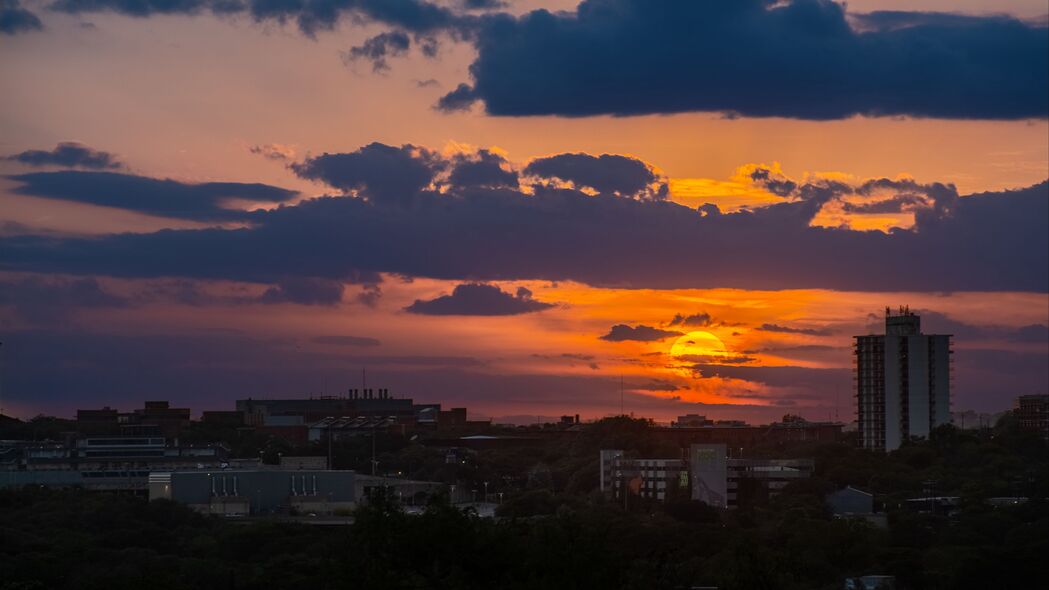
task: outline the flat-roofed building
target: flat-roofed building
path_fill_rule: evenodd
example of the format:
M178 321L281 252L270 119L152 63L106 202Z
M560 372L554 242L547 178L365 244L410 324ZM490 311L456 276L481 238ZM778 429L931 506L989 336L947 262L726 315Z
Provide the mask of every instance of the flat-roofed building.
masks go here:
M774 496L792 481L810 477L814 469L814 461L810 459L749 459L728 457L728 447L723 444L698 444L690 446L691 498L702 501L712 506L722 508L736 508L740 503L743 495L751 489L769 497Z
M1024 395L1017 398L1014 413L1021 429L1037 433L1043 437L1049 439L1049 395L1041 394L1039 395Z
M616 499L622 499L626 494L661 501L665 500L676 491L681 491L683 496L688 496L688 462L681 459L661 459L627 458L621 450L602 450L601 455L601 490Z

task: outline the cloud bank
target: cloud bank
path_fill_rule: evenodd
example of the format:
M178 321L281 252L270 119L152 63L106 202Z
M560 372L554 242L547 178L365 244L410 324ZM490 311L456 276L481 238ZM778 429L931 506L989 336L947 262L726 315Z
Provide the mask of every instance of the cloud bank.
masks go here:
M717 112L738 116L828 120L856 116L903 116L963 119L1018 119L1047 116L1049 109L1049 28L1003 16L973 17L931 13L873 13L861 16L855 28L841 4L823 0L718 0L709 2L625 0L586 0L573 12L553 13L539 9L517 18L505 15L486 19L473 40L479 55L470 68L472 84L459 86L438 104L446 110L462 109L480 100L488 114L510 116L554 115L558 116L637 115L688 112Z
M499 3L487 1L458 6L415 0L55 0L47 8L68 13L113 12L141 18L167 14L245 15L262 23L294 23L307 36L330 30L341 22L378 24L388 29L344 54L350 59L370 59L376 72L388 69L387 58L407 53L414 41L425 56L436 57L440 38L473 44L478 55L469 68L470 78L439 100L437 107L450 112L481 102L488 114L507 116L621 116L715 111L729 116L780 117L814 120L891 116L1011 120L1049 116L1049 27L1005 16L965 16L947 13L888 11L852 15L840 4L826 0L663 0L584 0L572 11L535 10L519 16L496 10L475 13L472 8L498 9ZM39 20L12 0L4 0L0 31L11 33L40 28Z
M417 300L405 308L406 312L423 315L503 316L537 312L554 307L554 304L534 300L531 291L523 287L518 288L516 294L510 294L493 285L471 283L456 286L451 294L445 295L429 300Z
M215 228L77 238L25 235L0 238L0 269L130 277L217 278L274 284L294 277L377 285L381 273L478 282L502 280L572 280L592 285L645 288L696 288L729 287L753 289L815 288L878 291L1012 290L1046 292L1049 288L1049 182L1019 190L958 197L951 186L876 179L863 184L905 184L904 190L941 195L924 198L913 227L882 232L812 225L821 208L858 189L834 182L800 184L780 203L725 214L709 204L694 210L665 200L638 200L629 195L592 193L540 183L518 188L500 156L488 182L465 182L485 175L463 172L463 165L483 165L494 154L444 156L422 147L371 144L353 152L326 154L292 165L297 174L324 182L344 193L251 212L220 207L226 197L281 203L296 193L265 185L230 183L189 184L106 172L67 171L13 176L22 194L90 203L179 218L251 220L249 226L232 229ZM698 254L687 258L671 254L688 251Z

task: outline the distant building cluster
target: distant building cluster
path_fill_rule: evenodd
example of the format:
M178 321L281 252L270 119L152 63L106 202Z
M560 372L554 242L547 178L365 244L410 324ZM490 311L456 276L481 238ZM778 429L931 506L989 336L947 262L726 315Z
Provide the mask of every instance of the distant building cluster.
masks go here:
M264 465L259 457L233 458L230 448L221 443L188 444L181 439L191 424L191 409L172 407L168 401L146 401L143 408L124 413L111 408L77 410L76 429L57 441L4 441L0 446L0 487L38 485L136 493L177 500L207 513L231 515L295 512L330 514L366 497L379 485L404 498L436 490L440 484L332 471L327 457L280 456L278 465ZM239 400L234 411L203 411L201 425L232 428L280 438L298 447L310 441L382 432L436 429L438 422L449 428L468 425L465 407L442 411L440 404L414 404L411 399L394 399L384 390L351 390L345 398Z
M329 396L301 399L242 399L236 401L236 413L224 412L213 418L205 411L203 418L206 423L211 419L220 419L224 422L238 419L239 425L253 427L259 432L278 436L298 445L323 439L330 435L336 440L359 435L368 435L375 431L405 433L420 430L452 429L460 427L488 425L488 421L471 422L467 418L467 408L442 409L441 404L416 404L413 399L392 397L388 389L349 389L347 396Z
M814 469L814 461L810 459L752 459L729 456L730 447L722 444L693 444L688 448L687 457L679 459L628 458L622 450L601 450L600 455L600 490L615 500L626 500L630 495L662 502L673 497L700 501L717 508L736 508L740 503L741 495L752 492L764 497L774 496L790 482L809 477Z

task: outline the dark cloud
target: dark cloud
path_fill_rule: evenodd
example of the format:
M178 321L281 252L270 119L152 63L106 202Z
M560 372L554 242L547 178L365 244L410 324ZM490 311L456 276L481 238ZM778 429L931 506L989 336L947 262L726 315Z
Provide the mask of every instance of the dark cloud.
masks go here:
M695 364L712 365L741 365L750 363L758 359L749 356L730 353L715 355L679 355L672 357L675 361Z
M357 347L372 347L381 345L379 339L368 337L341 335L325 335L312 338L312 342L331 345Z
M850 403L852 388L852 370L847 368L833 368L821 369L792 366L734 366L703 364L697 364L693 368L699 378L720 377L754 382L769 386L822 392L826 394L841 393L843 403Z
M876 214L899 213L907 210L917 205L922 205L926 202L920 195L904 194L885 199L872 202L856 204L848 202L843 202L843 210L849 213L868 214Z
M470 20L444 7L422 0L156 0L57 0L48 7L53 10L74 14L109 12L139 17L169 14L197 15L208 12L219 15L248 14L258 22L296 23L301 33L313 37L317 32L331 30L344 17L355 22L375 22L416 33L424 33L444 30L455 31L467 26Z
M473 44L479 54L470 68L472 84L461 84L438 101L437 109L462 110L480 99L491 114L585 116L603 114L629 115L697 111L721 112L731 116L778 116L808 119L836 119L854 115L992 119L1045 118L1049 101L1049 37L1046 26L1003 16L963 17L949 14L886 12L846 16L844 6L824 0L718 0L700 3L678 0L656 8L642 0L586 0L573 13L537 10L519 17L502 12L471 13L475 8L493 9L500 3L493 0L466 0L456 9L423 0L55 0L49 9L76 14L108 11L139 17L166 14L246 14L259 22L295 23L306 36L333 29L340 20L385 25L391 29L356 49L382 70L385 57L405 50L409 33L427 56L437 55L438 34ZM3 33L39 28L39 20L11 0L3 0Z
M545 178L554 178L569 182L578 188L591 188L601 193L643 199L664 199L668 194L668 184L643 161L625 156L604 154L597 157L583 153L568 153L533 160L524 170L524 174Z
M250 217L247 211L223 208L222 204L228 199L243 199L273 203L286 201L296 196L297 192L263 184L219 182L195 184L112 172L59 171L30 173L7 177L22 184L12 191L23 195L119 208L158 216L203 221L218 221L241 220Z
M952 334L957 341L970 341L999 340L1025 343L1049 341L1049 326L1042 324L1032 324L1016 328L992 324L985 324L979 325L957 320L939 312L925 309L920 309L915 311L921 318L923 332L929 333ZM876 326L880 329L880 323Z
M61 324L69 321L76 312L83 309L114 308L131 306L131 301L124 297L108 291L95 278L68 279L31 277L0 281L0 306L11 306L15 316L21 320L33 325Z
M548 360L566 361L569 366L575 366L581 362L593 370L599 370L600 368L593 355L570 353L563 353L559 355L543 354L531 354L533 358Z
M479 98L472 87L464 83L460 83L455 89L441 97L435 105L436 109L447 113L465 110L469 109Z
M796 359L811 362L818 362L830 364L839 364L850 359L853 349L848 346L804 345L796 346L774 346L742 351L743 355L766 354L783 358Z
M0 0L0 34L14 35L21 33L43 30L43 26L39 18L33 13L23 8L19 0Z
M915 227L884 232L810 226L826 200L793 198L764 207L708 216L673 202L593 197L576 190L534 185L531 192L507 188L459 187L446 181L454 161L420 147L373 144L353 153L320 155L296 166L302 176L322 180L354 195L318 198L250 214L251 226L237 229L170 230L147 234L119 234L87 238L18 235L0 238L0 268L11 270L145 277L217 278L270 283L295 275L377 285L379 273L469 281L572 280L598 286L661 288L730 287L752 289L820 288L877 291L1019 290L1049 292L1049 182L1024 189L955 198L940 214L916 215ZM148 186L179 188L167 193L149 192L150 211L177 210L186 185L145 178ZM97 187L65 182L63 198L112 203L112 193L98 193ZM209 189L203 210L214 211L215 189ZM685 250L710 255L682 258L666 254ZM219 185L231 187L282 190L260 185ZM129 208L143 209L131 195L125 195ZM100 175L109 173L63 172L58 174Z
M499 187L514 188L519 187L519 180L517 175L511 168L508 162L500 155L484 149L480 149L476 153L456 155L453 159L453 167L449 177L449 183L454 186L463 188L474 187L501 188Z
M819 336L826 335L830 333L828 330L824 329L804 328L800 328L769 323L765 323L755 329L762 331L784 333L799 334Z
M124 168L124 166L115 155L104 151L95 150L82 144L74 142L61 142L53 150L29 150L8 156L4 159L32 166L49 166L76 167L99 170Z
M206 0L56 0L47 7L52 10L75 14L110 11L130 16L143 17L161 14L198 14L207 8L212 4Z
M287 161L294 157L295 153L291 147L286 145L271 143L252 146L248 149L251 153L263 156L265 158L277 161Z
M323 305L328 306L335 305L341 302L344 289L343 283L337 281L315 278L286 278L264 292L260 299L261 303L291 303L303 305Z
M676 314L668 324L670 326L695 327L708 327L715 324L714 320L710 314L706 312L699 312L699 313L688 315Z
M664 379L651 379L643 383L637 384L628 384L625 386L633 390L652 391L677 391L683 388L681 386L671 381Z
M505 0L462 0L462 3L465 8L472 10L488 10L502 8L508 6L509 2Z
M949 215L959 196L954 184L935 183L919 183L912 179L898 179L876 178L850 184L839 180L816 178L803 183L793 181L781 173L759 166L751 172L750 177L756 184L779 196L796 200L803 200L821 204L840 201L844 212L856 214L874 214L897 213L907 211L915 213L916 220L940 218ZM868 199L857 202L843 199L846 197Z
M618 324L611 327L610 331L606 334L600 337L600 339L613 342L630 341L634 341L649 342L662 340L674 336L680 336L681 332L665 330L641 324L632 327L626 324Z
M1012 340L1019 342L1045 342L1049 341L1049 326L1042 324L1034 324L1019 328L1012 332Z
M737 116L780 117L821 120L845 118L855 115L985 119L1045 118L1049 110L1049 28L1004 16L968 17L923 13L909 19L877 13L866 19L865 33L851 28L842 4L820 0L719 0L704 2L682 0L655 5L644 0L587 0L573 12L534 11L517 18L503 14L486 18L475 32L478 56L469 69L473 84L461 86L438 103L441 108L461 108L479 99L490 114L511 116L550 115L570 116L631 115L701 111L726 113Z
M774 194L785 197L790 195L798 188L798 184L788 179L781 174L774 174L769 169L763 168L756 168L750 175L751 179L762 185L768 190Z
M504 292L498 286L475 283L456 285L451 295L443 295L431 300L418 300L405 308L406 312L424 315L504 316L536 312L551 308L555 305L533 299L531 291L523 287L519 288L515 294Z
M347 61L355 61L359 59L365 59L371 62L373 71L380 72L390 69L386 58L404 55L410 49L411 41L409 35L401 31L392 31L378 34L366 40L362 45L351 48L344 56Z
M325 154L307 159L300 164L293 164L291 168L301 178L320 181L345 192L357 192L370 201L377 204L409 204L415 195L430 185L437 174L447 166L447 162L432 151L410 145L395 147L373 142L352 153Z

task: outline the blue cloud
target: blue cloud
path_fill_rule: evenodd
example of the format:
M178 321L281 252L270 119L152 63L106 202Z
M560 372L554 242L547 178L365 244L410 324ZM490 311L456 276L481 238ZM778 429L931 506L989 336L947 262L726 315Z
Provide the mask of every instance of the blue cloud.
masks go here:
M297 192L263 184L249 183L214 182L197 184L118 173L67 170L54 172L41 172L7 176L20 184L13 192L29 196L120 208L143 213L167 217L204 221L245 220L252 214L242 210L223 208L223 202L228 199L243 199L273 203L286 201L296 196Z
M568 116L665 114L683 112L719 112L733 115L827 120L855 116L905 116L968 119L1046 118L1049 110L1049 28L1003 16L974 17L929 13L875 13L861 16L854 29L842 5L825 0L717 0L709 1L585 0L574 12L552 13L541 9L516 18L503 14L486 18L476 32L477 59L470 67L473 84L460 86L438 103L445 109L464 108L474 101L482 101L488 114L512 116L549 115Z

